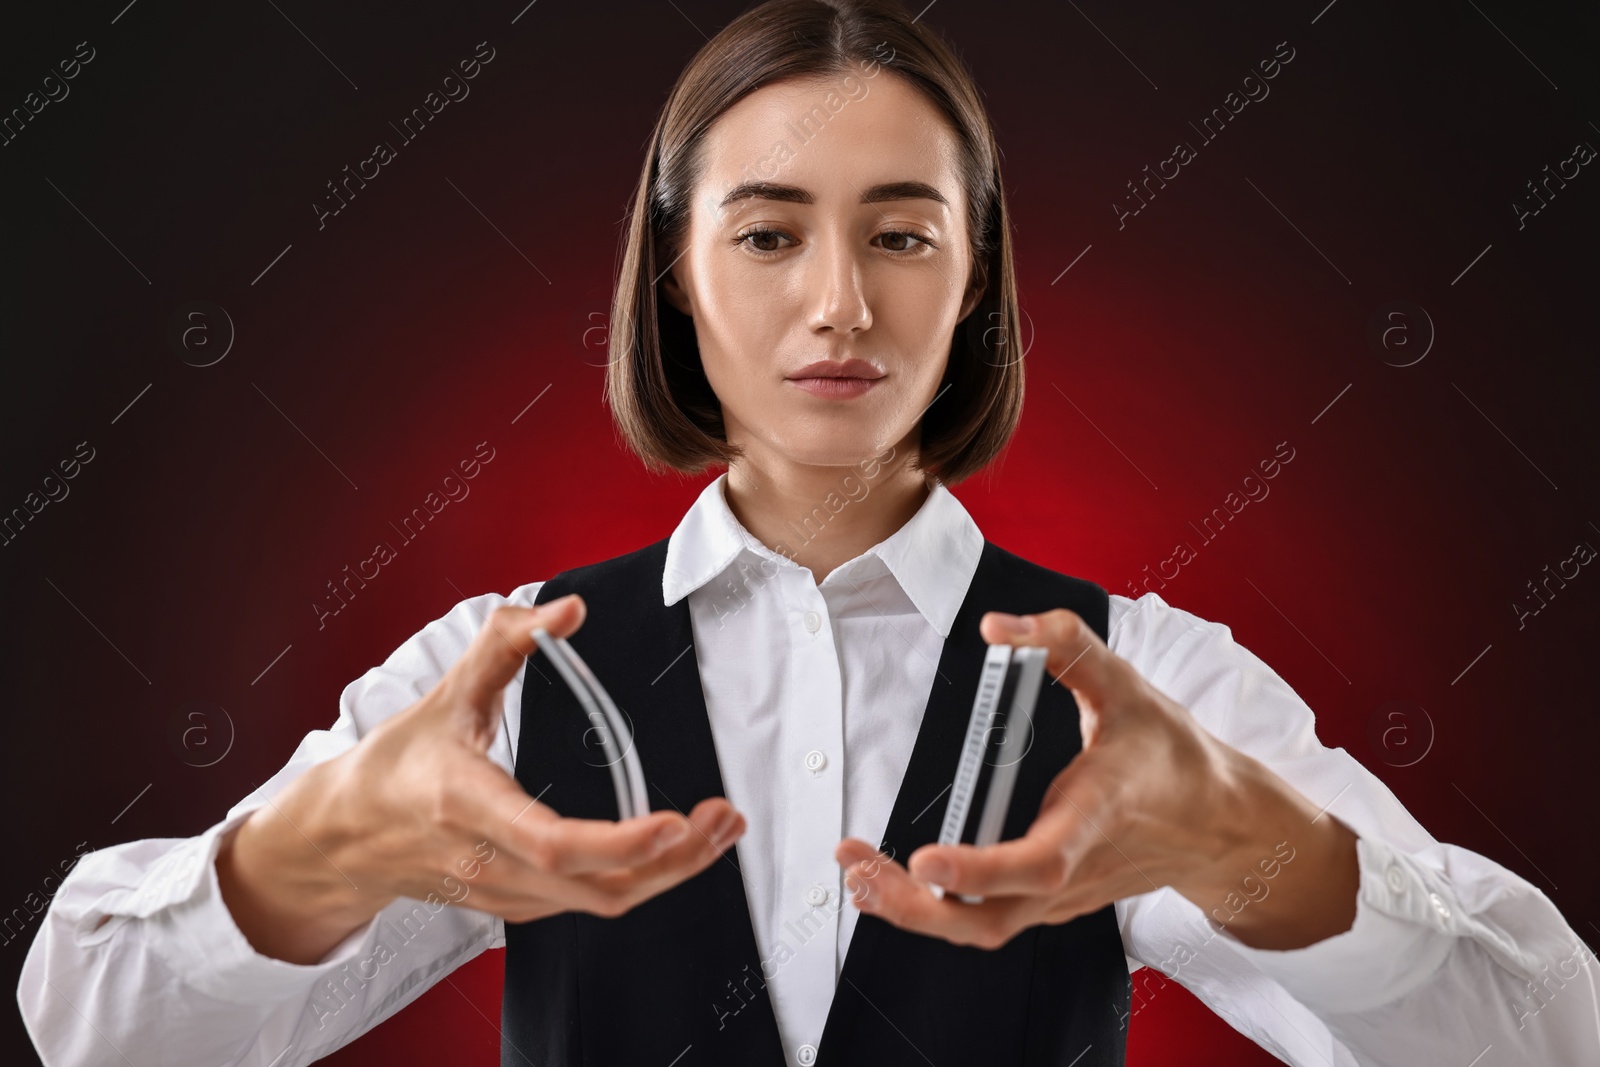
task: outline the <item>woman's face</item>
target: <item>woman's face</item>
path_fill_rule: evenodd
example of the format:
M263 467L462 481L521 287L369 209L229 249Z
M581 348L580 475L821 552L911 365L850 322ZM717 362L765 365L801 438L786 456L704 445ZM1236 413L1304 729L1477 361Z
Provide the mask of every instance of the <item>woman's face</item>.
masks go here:
M981 295L969 291L972 264L956 133L922 93L880 66L861 73L770 84L750 94L719 118L703 140L703 174L693 200L687 239L662 283L665 297L693 319L705 373L722 406L727 437L762 467L853 464L903 442L915 447L921 414L934 402L949 354L953 330ZM820 361L840 363L862 360L878 378L870 384L804 381L799 372Z

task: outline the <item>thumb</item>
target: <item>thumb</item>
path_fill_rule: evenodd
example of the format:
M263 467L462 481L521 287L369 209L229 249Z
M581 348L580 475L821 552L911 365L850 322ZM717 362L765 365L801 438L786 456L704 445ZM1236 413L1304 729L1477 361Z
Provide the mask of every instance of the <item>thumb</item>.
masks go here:
M586 618L586 606L578 594L569 595L534 607L499 606L491 612L462 657L450 670L455 676L452 687L458 696L473 708L485 714L498 713L498 696L516 676L537 646L531 632L542 625L552 636L565 637L579 629Z
M980 621L980 632L990 644L1006 643L1018 647L1044 647L1047 651L1046 671L1053 681L1066 685L1080 695L1093 699L1105 697L1122 679L1116 658L1093 629L1081 616L1067 609L1059 608L1035 615L1015 616L996 611L986 613Z
M1113 653L1083 617L1067 609L1058 608L1041 614L1018 617L999 612L988 612L980 621L980 631L991 644L1006 643L1016 646L1044 647L1047 651L1045 671L1051 682L1067 686L1073 693L1079 709L1084 747L1089 747L1100 732L1103 712L1116 706L1115 695L1128 684L1130 669L1126 662ZM1014 622L1024 621L1032 625L1021 630Z

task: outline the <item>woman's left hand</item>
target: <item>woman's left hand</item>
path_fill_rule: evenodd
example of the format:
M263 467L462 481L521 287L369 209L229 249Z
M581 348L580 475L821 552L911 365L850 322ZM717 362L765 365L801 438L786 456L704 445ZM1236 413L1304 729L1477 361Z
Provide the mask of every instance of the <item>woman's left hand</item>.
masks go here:
M909 857L909 870L858 839L844 839L835 850L858 908L900 927L962 944L996 949L1030 925L1066 922L1123 898L1169 886L1214 917L1244 944L1277 949L1301 947L1351 928L1360 876L1353 831L1315 805L1263 764L1210 735L1188 710L1155 688L1073 612L1060 609L1032 616L986 613L979 628L987 642L1048 648L1046 673L1072 690L1079 710L1083 748L1052 783L1026 835L984 847L925 845ZM982 903L964 903L955 894L982 896Z

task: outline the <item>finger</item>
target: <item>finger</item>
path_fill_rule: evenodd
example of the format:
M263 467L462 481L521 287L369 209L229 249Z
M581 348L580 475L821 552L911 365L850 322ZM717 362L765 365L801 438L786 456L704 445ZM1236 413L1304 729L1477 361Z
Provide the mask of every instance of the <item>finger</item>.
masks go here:
M908 860L908 872L917 880L938 885L947 891L977 896L1054 895L1064 888L1072 872L1059 833L1052 828L1041 829L1037 822L1026 836L982 847L967 844L924 846L913 853Z
M580 873L555 873L526 862L509 849L497 855L498 862L491 871L487 862L480 869L488 873L473 884L471 906L517 921L575 909L607 917L619 915L647 899L696 874L718 858L722 850L735 841L745 828L744 821L723 798L709 798L691 812L685 822L699 831L720 821L724 828L718 833L690 832L685 840L639 866Z
M1001 612L987 612L980 621L980 632L990 644L1009 644L1015 647L1043 647L1047 649L1046 671L1053 680L1065 685L1092 702L1101 703L1123 681L1125 662L1113 654L1090 625L1074 612L1059 608L1041 614L1016 616ZM1009 620L1031 620L1032 628L1026 632L1017 632L1010 628Z
M586 616L586 605L578 594L570 595L535 607L499 606L491 612L459 661L451 668L463 698L475 707L490 708L495 705L494 698L515 678L537 645L530 631L541 626L554 636L566 637L581 626Z
M561 900L563 884L572 881L547 878L507 854L502 854L496 862L505 865L492 874L486 874L470 887L471 891L464 899L452 902L499 917L509 922L526 922L571 910L595 911L602 907L603 898L598 890L589 889L592 904L570 898Z
M538 870L567 876L645 864L681 842L710 835L733 808L724 798L710 798L695 808L693 821L674 811L659 811L620 821L601 819L567 818L527 794L514 777L498 766L484 761L473 774L460 776L444 794L440 819L468 838L489 840Z
M858 838L845 838L836 846L835 859L844 868L859 862L875 859L886 861L888 856Z
M704 815L698 806L689 818L697 827L703 822L719 822L720 828L692 836L680 844L670 848L656 859L636 868L599 873L586 877L603 891L614 896L622 908L629 908L699 873L712 864L743 835L747 825L743 816L728 806L725 815L719 814L713 818L709 813L721 811L726 801L720 801Z
M467 891L463 893L458 889L451 902L494 914L511 921L522 922L566 911L581 911L596 914L608 914L614 909L613 895L591 881L588 875L566 876L549 874L525 862L509 851L496 850L492 863L484 863L476 880L467 884Z
M650 873L642 877L654 877L688 864L714 858L716 842L739 817L729 802L721 797L704 800L688 818L675 811L659 811L619 822L559 817L547 809L536 816L533 828L535 854L540 858L542 869L562 876L595 875L617 875L610 883L623 888L640 879L642 870Z
M1039 922L1049 902L1042 898L1019 896L989 898L978 904L965 903L951 894L937 899L926 886L914 880L902 865L891 861L874 864L869 860L847 868L846 884L858 909L903 928L960 944L992 949L1002 946L1025 927Z

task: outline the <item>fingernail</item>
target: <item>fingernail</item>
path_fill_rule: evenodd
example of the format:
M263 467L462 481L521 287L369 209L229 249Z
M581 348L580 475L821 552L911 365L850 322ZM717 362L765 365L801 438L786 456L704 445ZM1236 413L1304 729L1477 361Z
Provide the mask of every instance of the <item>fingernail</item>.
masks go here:
M869 889L854 873L846 875L845 883L852 896L853 901L859 910L870 911L876 906L876 900L870 893Z
M683 841L689 835L690 827L684 822L674 822L657 832L653 840L653 846L657 852L663 851Z
M1031 617L1020 617L1006 613L996 612L995 615L1003 629L1010 633L1017 635L1024 635L1032 633L1035 628L1035 620Z
M944 860L933 859L918 864L917 877L926 882L932 883L945 884L953 880L954 872L950 864Z
M732 837L737 826L738 816L734 813L727 813L717 824L710 836L715 847L720 849L727 845Z

